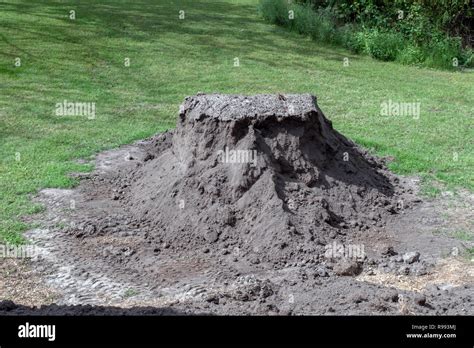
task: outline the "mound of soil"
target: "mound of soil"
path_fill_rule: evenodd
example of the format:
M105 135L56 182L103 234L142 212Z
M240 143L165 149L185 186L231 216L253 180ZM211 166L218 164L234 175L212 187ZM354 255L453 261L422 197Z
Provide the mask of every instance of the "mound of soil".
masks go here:
M40 216L41 227L26 234L40 252L33 262L34 269L59 296L57 303L60 307L44 310L85 314L90 308L69 305L94 305L99 312L108 312L111 307L148 308L163 308L157 314L167 314L169 309L178 313L251 314L443 314L472 314L472 286L464 285L469 277L462 261L438 263L439 259L461 244L432 234L440 226L439 215L445 208L420 201L415 180L396 177L386 170L382 159L374 158L333 129L311 95L266 95L248 96L200 94L186 99L181 108L176 130L137 143L99 154L94 161L96 167L93 173L76 173L83 180L75 190L44 189L37 199L48 207ZM6 311L13 315L31 309L7 305ZM459 226L451 220L441 224ZM460 274L459 279L452 279L451 274Z
M249 96L200 94L186 99L180 110L179 120L175 131L159 135L146 145L146 156L129 171L118 173L111 181L115 188L110 200L121 205L129 215L113 221L147 230L146 238L150 248L158 252L164 247L177 251L200 249L234 254L253 263L269 262L275 265L322 256L326 244L344 237L351 229L364 230L373 225L383 225L384 216L396 213L399 196L396 179L385 170L382 162L360 150L357 146L335 130L317 106L315 97L310 95L263 95ZM108 234L111 216L94 216L94 226L90 226L90 218L73 231L79 236Z

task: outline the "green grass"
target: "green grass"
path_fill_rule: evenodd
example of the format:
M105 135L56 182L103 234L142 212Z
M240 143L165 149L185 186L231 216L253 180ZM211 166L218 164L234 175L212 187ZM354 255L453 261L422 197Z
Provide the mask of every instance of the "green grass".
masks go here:
M466 242L474 241L474 231L460 230L435 230L433 235L442 235L453 238L463 241L468 241Z
M474 232L470 231L458 230L455 231L450 234L455 238L464 241L474 241Z
M471 260L472 261L474 261L474 249L472 246L471 248L467 248L466 253L467 258Z
M185 96L200 92L243 93L291 93L309 92L317 95L321 108L339 131L381 154L394 156L393 170L402 174L419 174L453 186L473 188L474 74L429 70L376 61L371 58L353 55L343 49L323 46L284 29L265 23L256 12L257 0L101 1L7 1L1 2L0 11L0 238L12 243L22 242L21 232L27 227L20 217L38 211L39 207L31 202L31 195L45 187L69 187L75 183L66 173L89 169L73 160L174 127L179 105ZM380 103L389 99L401 102L421 102L421 118L380 116ZM96 120L75 116L55 116L55 104L64 100L96 103ZM76 21L68 18L70 9L76 10ZM22 67L14 67L15 57L21 57ZM185 10L185 20L178 20L179 10ZM349 58L350 67L342 67L345 56ZM240 67L233 66L235 56L240 59ZM123 66L125 57L130 58L130 67ZM21 153L20 161L16 161L15 153Z
M137 295L140 293L135 289L127 289L124 294L123 297L125 298L129 298Z

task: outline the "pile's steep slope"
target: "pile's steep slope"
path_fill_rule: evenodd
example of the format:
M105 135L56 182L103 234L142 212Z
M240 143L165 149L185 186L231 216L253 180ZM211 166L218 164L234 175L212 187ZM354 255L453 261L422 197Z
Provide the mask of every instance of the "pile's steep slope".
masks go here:
M232 252L253 262L271 261L277 264L319 255L324 252L324 245L353 229L366 229L369 225L382 224L382 215L395 212L397 199L393 180L378 160L362 152L351 142L334 130L317 105L315 97L308 95L263 95L249 96L200 94L186 99L180 110L179 122L174 132L158 136L148 145L146 161L128 174L130 181L118 200L141 225L149 229L147 237L152 245L167 245L178 250L198 248L219 248L224 253Z

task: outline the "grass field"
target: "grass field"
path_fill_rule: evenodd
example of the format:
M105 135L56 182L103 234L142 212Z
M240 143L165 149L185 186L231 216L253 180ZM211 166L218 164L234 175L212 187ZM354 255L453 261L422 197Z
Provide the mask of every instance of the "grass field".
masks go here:
M474 72L450 72L413 68L353 55L342 49L323 46L264 22L256 11L257 0L101 1L7 1L0 5L0 238L13 243L22 242L21 234L27 227L20 218L41 208L30 202L30 196L43 187L70 187L75 182L67 176L68 172L90 169L73 161L174 126L179 105L185 96L200 92L243 93L291 93L309 92L317 95L320 106L337 129L364 146L372 148L379 154L395 156L392 170L402 174L420 174L451 186L474 187L473 121L474 117ZM390 100L397 102L421 102L420 116L417 120L410 116L380 116L380 103ZM56 105L64 100L96 103L95 119L78 116L56 116ZM76 19L70 19L70 10L75 10ZM342 66L346 56L350 66ZM239 59L240 66L234 67L235 58ZM184 11L184 19L179 19L180 11Z

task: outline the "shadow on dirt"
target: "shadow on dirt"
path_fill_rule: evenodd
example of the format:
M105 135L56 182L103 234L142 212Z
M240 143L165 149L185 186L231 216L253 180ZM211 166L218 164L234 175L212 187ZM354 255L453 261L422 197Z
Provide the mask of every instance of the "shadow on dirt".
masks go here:
M167 307L162 308L154 307L137 307L125 308L109 306L75 305L55 305L57 304L44 305L40 307L33 307L16 304L12 301L6 300L4 301L0 301L0 316L20 316L29 315L36 316L170 316L191 315L190 314ZM194 314L193 315L207 315L204 313Z

